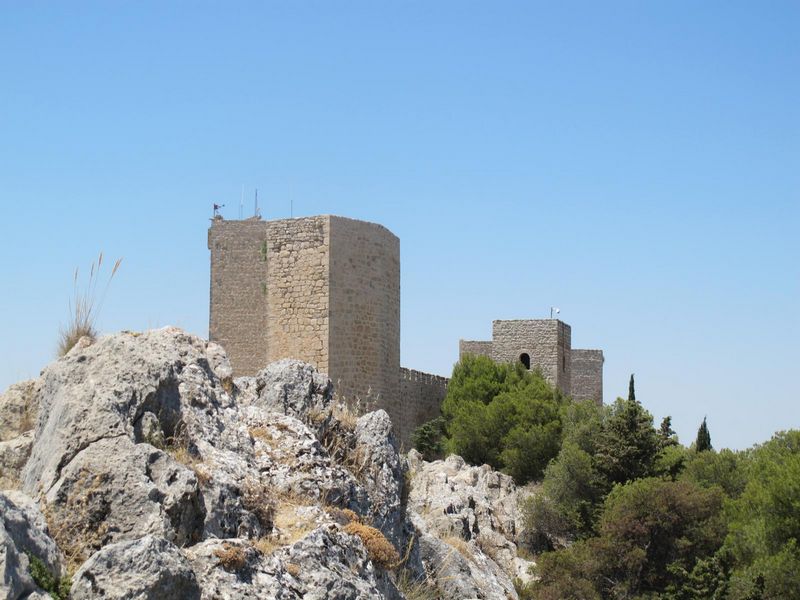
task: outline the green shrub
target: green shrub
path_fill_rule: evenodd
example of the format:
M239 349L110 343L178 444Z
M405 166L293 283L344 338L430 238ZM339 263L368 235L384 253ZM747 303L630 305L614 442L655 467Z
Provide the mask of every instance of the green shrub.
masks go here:
M71 582L68 577L60 578L53 575L42 560L32 554L28 553L29 563L29 573L36 584L42 589L47 592L54 598L58 600L65 600L69 597Z
M414 448L421 453L426 461L432 461L442 457L444 450L445 420L442 416L422 424L412 432L411 439Z

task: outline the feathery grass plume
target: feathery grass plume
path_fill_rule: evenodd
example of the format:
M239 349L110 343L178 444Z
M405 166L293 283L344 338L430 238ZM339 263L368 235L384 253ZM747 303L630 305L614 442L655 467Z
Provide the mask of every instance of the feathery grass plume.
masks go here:
M103 263L103 254L101 251L97 260L91 263L88 280L83 286L79 279L79 268L75 269L73 277L73 293L69 303L69 322L60 331L58 347L58 356L64 356L78 341L82 337L96 338L97 334L95 323L101 309L110 285L122 262L122 257L116 260L99 297L97 291L98 283L101 277L101 271Z

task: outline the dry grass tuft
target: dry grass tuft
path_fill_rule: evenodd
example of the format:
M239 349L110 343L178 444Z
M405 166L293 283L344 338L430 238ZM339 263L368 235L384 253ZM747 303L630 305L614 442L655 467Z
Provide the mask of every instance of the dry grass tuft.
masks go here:
M221 547L214 551L214 555L219 559L219 563L226 571L233 572L241 570L247 563L247 556L245 550L241 547L225 542Z
M253 440L258 440L269 446L275 446L275 439L271 432L267 428L263 427L252 427L247 430Z
M361 522L361 516L347 508L343 509L333 506L328 506L324 509L334 521L341 525L346 525L352 522Z
M262 526L266 529L272 529L275 512L275 505L263 484L251 481L246 481L242 490L242 504L244 508L254 514Z
M395 568L400 561L400 557L397 551L380 530L357 522L352 522L344 527L344 531L349 534L359 536L367 549L370 560L376 565L385 569Z
M83 336L87 337L93 340L98 336L95 327L96 318L100 312L111 281L114 277L122 262L121 258L116 261L98 299L97 288L103 263L103 253L101 252L96 260L91 265L88 278L85 287L79 286L79 270L75 268L73 280L73 296L69 304L70 314L68 324L60 330L58 346L58 357L66 355Z
M440 596L437 591L437 586L433 583L429 577L422 579L414 579L408 570L403 569L397 577L395 584L406 600L439 600Z
M235 385L232 377L226 377L221 380L221 385L224 391L229 395L233 395L235 389Z
M45 504L42 510L50 535L65 556L68 573L72 575L92 554L104 544L109 525L105 522L106 512L103 491L108 482L106 476L92 473L87 470L81 470L72 489L75 493L68 495L59 506Z
M300 574L301 568L298 564L294 563L287 563L285 566L287 573L296 578Z
M486 536L480 535L475 540L477 545L481 552L490 558L494 561L499 564L498 557L498 548L494 545L491 542Z
M252 545L261 555L267 556L273 553L278 548L282 547L282 544L272 537L263 537L252 541Z
M474 555L467 542L458 536L449 536L444 538L441 540L449 545L461 555L468 560L474 560Z
M211 481L212 476L202 459L194 455L189 448L189 443L180 424L176 429L176 435L168 439L163 450L172 456L175 461L192 470L195 474L200 486L205 486Z

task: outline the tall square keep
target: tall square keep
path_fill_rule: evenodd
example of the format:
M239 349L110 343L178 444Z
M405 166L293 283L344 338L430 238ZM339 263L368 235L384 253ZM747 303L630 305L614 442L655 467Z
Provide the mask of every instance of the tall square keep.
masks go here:
M269 221L257 219L230 221L215 217L209 230L208 245L211 256L210 314L209 338L225 346L236 375L252 375L269 363L282 358L293 358L309 362L332 379L340 396L352 402L356 397L384 408L396 407L399 400L400 354L400 270L399 239L382 225L328 215L304 218Z

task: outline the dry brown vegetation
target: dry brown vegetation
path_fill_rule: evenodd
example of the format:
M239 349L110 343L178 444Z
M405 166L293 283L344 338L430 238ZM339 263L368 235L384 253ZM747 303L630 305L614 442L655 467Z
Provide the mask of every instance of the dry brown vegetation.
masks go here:
M104 476L81 470L72 488L76 492L67 497L60 507L45 504L42 511L48 526L49 533L65 557L69 574L73 574L91 554L102 546L108 529L102 502L97 501L102 494L102 490L108 482Z
M73 279L73 295L69 305L70 313L67 325L60 330L58 346L58 356L65 356L83 336L93 340L98 336L95 327L95 322L100 311L111 281L114 277L122 262L121 258L116 261L98 299L97 288L103 263L103 253L101 252L96 260L91 265L88 280L84 288L79 285L79 268L75 269Z
M473 553L466 541L460 537L456 536L448 536L443 538L443 541L449 545L466 559L471 560L474 558Z
M359 536L367 549L370 560L377 566L386 569L395 568L400 561L400 557L397 551L381 531L373 527L357 522L352 522L344 527L344 531L349 534Z
M225 542L222 546L214 551L214 555L219 559L219 563L226 571L233 572L241 570L247 563L247 555L245 550L239 546Z
M265 486L259 482L246 481L242 489L242 504L244 508L254 514L262 526L267 529L272 529L275 512L275 505Z

